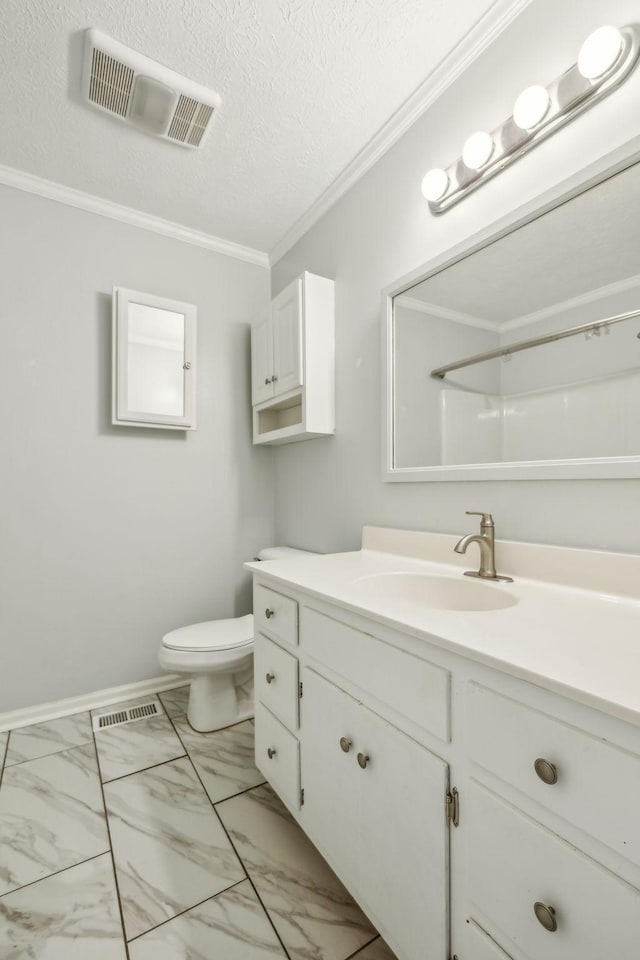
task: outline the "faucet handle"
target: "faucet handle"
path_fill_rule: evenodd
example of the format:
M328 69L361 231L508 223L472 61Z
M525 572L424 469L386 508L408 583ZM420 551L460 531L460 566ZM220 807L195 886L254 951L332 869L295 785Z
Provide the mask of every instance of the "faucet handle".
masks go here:
M481 516L481 526L494 526L493 518L491 514L479 511L468 511L468 510L464 512L468 515L474 515Z

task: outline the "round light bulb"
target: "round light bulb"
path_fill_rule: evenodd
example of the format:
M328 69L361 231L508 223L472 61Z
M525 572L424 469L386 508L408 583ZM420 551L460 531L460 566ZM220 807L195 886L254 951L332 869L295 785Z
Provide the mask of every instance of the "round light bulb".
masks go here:
M449 178L445 170L439 168L435 168L427 172L422 181L421 187L422 193L426 200L432 202L436 202L442 198L446 192L449 182Z
M470 136L466 141L463 147L462 158L465 165L472 170L479 170L487 163L493 152L494 144L490 135L484 131L479 131Z
M614 26L608 25L599 28L589 35L581 47L578 59L578 69L581 75L587 79L594 80L602 76L612 68L619 57L623 47L624 39L619 29Z
M534 85L525 89L518 97L514 105L513 118L516 125L523 130L530 130L537 126L547 114L550 104L550 97L548 92L542 85Z

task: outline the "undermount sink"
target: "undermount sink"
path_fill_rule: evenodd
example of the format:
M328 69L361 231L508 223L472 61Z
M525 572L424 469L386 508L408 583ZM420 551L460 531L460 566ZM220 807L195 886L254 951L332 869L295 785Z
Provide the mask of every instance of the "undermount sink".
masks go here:
M518 598L498 587L492 582L464 579L462 575L460 579L423 573L395 572L389 572L365 576L357 579L354 584L358 590L369 597L385 600L407 602L424 608L463 611L490 611L508 608L517 604Z

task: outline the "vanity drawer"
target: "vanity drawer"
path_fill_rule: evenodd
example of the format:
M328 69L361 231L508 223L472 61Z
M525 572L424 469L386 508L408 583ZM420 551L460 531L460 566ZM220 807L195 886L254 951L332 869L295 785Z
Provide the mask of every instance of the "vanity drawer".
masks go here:
M296 601L282 594L261 585L254 585L254 622L256 632L261 632L278 641L291 646L296 646L298 642L298 605Z
M467 874L470 890L474 892L474 914L483 928L495 933L498 939L533 960L598 960L618 958L628 960L637 957L640 940L640 892L477 783L471 780L465 805L467 819ZM545 928L534 913L535 902L544 907L552 907L555 915L547 913L547 919L556 920L557 928L554 932Z
M478 764L636 864L640 865L640 817L638 813L638 795L640 784L640 758L614 746L564 722L472 682L468 685L467 714L470 757ZM539 759L554 765L541 770L542 775L558 776L556 782L546 783L535 770L534 763Z
M299 722L299 696L298 659L270 640L259 634L255 638L254 663L255 691L255 699L261 701L291 729L297 729Z
M393 646L371 635L355 629L307 607L303 607L301 629L302 644L306 652L338 674L351 681L370 695L419 727L447 743L450 738L450 675L448 671Z
M290 810L298 810L300 806L300 756L298 739L281 724L262 703L257 703L255 709L255 761L257 766Z

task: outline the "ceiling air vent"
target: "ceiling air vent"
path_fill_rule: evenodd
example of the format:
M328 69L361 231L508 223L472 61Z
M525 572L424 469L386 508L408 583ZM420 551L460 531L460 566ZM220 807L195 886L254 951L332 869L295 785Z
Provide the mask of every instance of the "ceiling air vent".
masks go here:
M121 119L146 132L192 148L201 146L221 101L218 94L189 80L94 29L86 30L83 84L83 95L91 105Z

